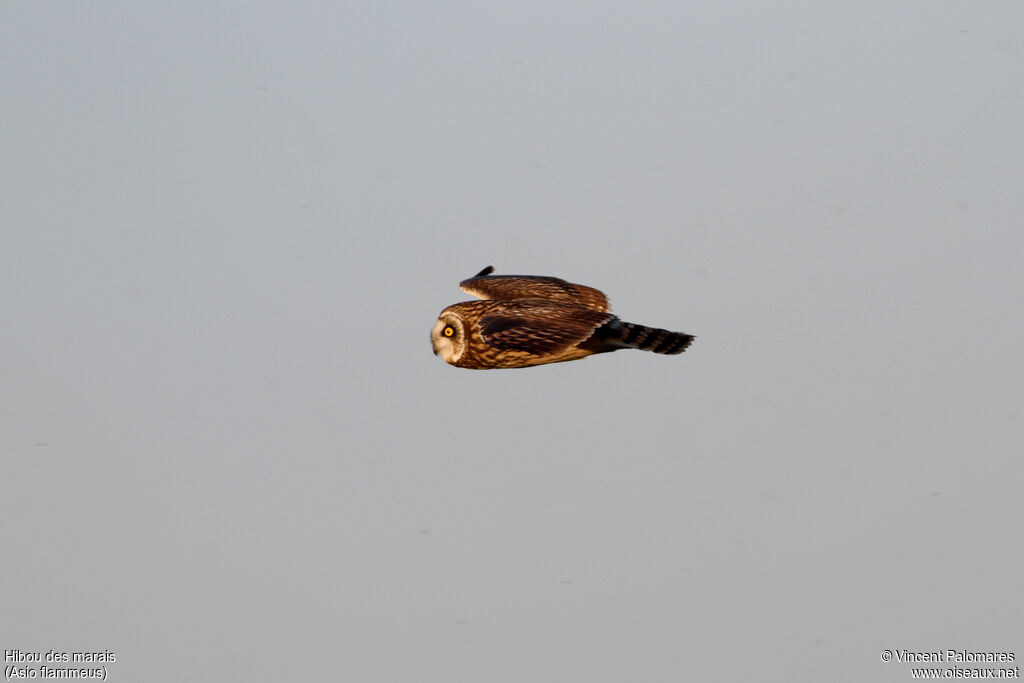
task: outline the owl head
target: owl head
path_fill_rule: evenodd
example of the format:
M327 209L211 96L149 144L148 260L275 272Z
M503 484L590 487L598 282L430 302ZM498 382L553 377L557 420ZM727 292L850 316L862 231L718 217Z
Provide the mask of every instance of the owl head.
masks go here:
M431 337L434 353L440 356L445 361L452 364L456 363L463 355L467 346L467 331L463 318L449 308L442 311L431 333Z

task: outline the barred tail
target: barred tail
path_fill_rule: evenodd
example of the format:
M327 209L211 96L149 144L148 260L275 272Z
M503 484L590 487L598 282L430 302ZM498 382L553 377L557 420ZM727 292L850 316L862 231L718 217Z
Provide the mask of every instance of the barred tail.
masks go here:
M651 351L658 354L673 355L679 354L687 349L695 337L686 333L677 332L630 323L622 322L618 328L619 337L622 343L632 348Z

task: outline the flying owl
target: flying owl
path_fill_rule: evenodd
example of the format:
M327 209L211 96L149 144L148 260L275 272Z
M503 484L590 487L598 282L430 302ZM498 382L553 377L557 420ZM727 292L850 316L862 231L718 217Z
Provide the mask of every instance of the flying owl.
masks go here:
M440 314L431 334L434 353L452 365L472 369L517 368L580 359L590 355L629 348L648 350L659 354L674 355L684 352L694 339L693 335L624 322L611 313L607 297L599 290L547 276L491 275L494 267L488 266L475 276L460 283L460 289L483 300L460 302L447 307Z

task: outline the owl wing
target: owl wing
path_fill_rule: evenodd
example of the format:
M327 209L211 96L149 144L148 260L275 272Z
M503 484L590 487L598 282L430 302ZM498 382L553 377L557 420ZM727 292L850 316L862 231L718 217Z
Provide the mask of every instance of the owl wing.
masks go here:
M459 286L465 292L486 300L543 299L577 304L596 311L604 312L611 311L607 297L597 289L568 282L557 277L517 275L488 275L494 269L490 265L477 275L461 282Z
M481 317L479 324L481 335L488 345L503 350L516 350L538 355L556 353L581 343L590 337L596 329L614 317L610 313L598 311L576 304L540 299L525 299L505 302L492 312Z

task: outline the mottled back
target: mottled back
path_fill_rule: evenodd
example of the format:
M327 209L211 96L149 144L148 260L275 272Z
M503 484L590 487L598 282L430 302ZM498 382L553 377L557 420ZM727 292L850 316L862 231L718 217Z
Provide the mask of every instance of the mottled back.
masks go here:
M485 300L542 299L574 303L596 311L609 312L611 308L606 296L598 289L569 282L556 277L521 275L489 275L494 269L489 266L476 276L462 281L459 286L464 291Z

